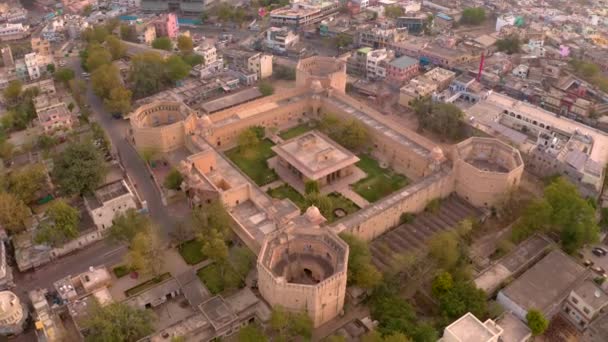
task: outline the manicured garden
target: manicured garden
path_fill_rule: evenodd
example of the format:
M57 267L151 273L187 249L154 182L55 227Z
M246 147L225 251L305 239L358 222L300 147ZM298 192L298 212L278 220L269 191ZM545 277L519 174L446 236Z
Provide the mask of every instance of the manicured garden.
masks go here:
M377 161L367 154L359 155L360 160L356 165L368 175L365 178L352 185L354 191L370 202L374 202L407 185L408 181L406 177L393 171L393 170L381 168Z
M283 199L288 198L301 209L306 210L306 201L304 197L298 192L294 188L287 184L285 184L273 189L268 189L268 193L271 197L279 199Z
M206 259L202 251L202 244L198 239L194 239L185 242L180 245L178 249L180 254L186 263L190 265L194 265L200 263Z
M361 209L353 202L339 193L334 192L327 195L332 201L332 205L333 209L331 216L327 218L329 223L334 222L341 217L336 216L335 209L343 209L346 213L347 216Z
M267 160L276 154L270 149L274 145L269 139L263 139L254 146L244 147L236 147L225 152L226 156L233 162L258 185L261 186L272 182L278 179L277 174L273 170L268 167Z
M140 284L136 286L125 291L125 293L126 297L130 297L138 294L170 278L171 278L171 273L167 272Z
M287 140L288 140L303 134L313 129L314 128L309 125L309 123L305 123L298 125L281 132L278 134L282 139Z
M232 290L242 287L243 284L242 280L229 263L225 263L223 267L223 275L222 272L222 268L216 262L198 270L197 275L201 281L205 286L213 295Z

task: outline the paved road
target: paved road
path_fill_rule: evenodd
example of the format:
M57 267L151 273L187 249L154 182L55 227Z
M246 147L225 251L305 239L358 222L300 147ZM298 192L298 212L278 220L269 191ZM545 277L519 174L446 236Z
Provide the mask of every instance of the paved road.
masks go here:
M162 203L160 194L149 174L145 164L131 144L127 141L125 137L127 133L128 125L124 120L113 119L111 115L104 109L102 100L97 97L90 88L87 93L87 101L91 108L93 113L90 118L99 123L104 129L121 158L123 165L137 186L137 190L147 203L151 218L161 229L166 234L172 231L176 221ZM71 58L65 61L76 73L77 77L81 78L82 72L80 62L78 58Z
M67 256L58 259L37 269L23 273L16 271L14 273L16 286L13 290L21 297L26 299L28 291L39 288L52 288L52 284L56 281L69 275L76 275L85 271L91 266L108 265L112 265L122 261L127 251L126 246L113 244L107 241L99 241L81 250Z

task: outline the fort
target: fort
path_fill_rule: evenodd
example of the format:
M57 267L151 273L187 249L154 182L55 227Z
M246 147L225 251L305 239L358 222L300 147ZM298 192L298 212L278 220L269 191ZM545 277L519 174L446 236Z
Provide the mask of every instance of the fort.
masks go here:
M258 256L258 272L260 292L271 305L279 305L293 311L306 310L317 326L337 316L342 310L346 285L348 247L336 234L347 232L366 240L372 240L398 226L402 213L420 213L430 201L456 194L474 206L490 208L501 195L518 186L523 172L524 164L518 150L495 139L472 137L444 151L437 145L345 93L346 83L345 63L330 57L311 57L300 61L296 68L296 88L282 89L275 94L206 115L194 112L181 103L151 103L138 108L130 115L132 139L137 148L155 148L166 153L182 146L193 154L180 163L179 169L185 178L185 191L192 205L198 205L214 198L220 198L235 222L235 232ZM273 167L286 169L302 181L315 180L324 188L352 173L359 157L317 131L310 131L294 138L283 140L275 133L300 125L319 121L328 113L344 120L354 119L362 123L370 134L366 152L384 168L406 176L411 182L372 203L358 199L358 211L334 220L320 214L315 206L304 210L288 198L274 199L227 157L226 152L235 147L240 133L254 126L264 127L266 136L272 141L272 150L277 156Z

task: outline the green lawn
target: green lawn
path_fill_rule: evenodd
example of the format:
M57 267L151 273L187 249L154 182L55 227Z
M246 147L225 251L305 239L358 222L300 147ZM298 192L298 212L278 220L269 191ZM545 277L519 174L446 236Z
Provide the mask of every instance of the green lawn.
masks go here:
M130 273L131 271L131 270L128 266L124 265L121 265L114 268L113 267L113 271L116 277L119 278L120 278Z
M197 271L197 275L201 281L209 290L213 295L238 288L243 285L243 281L232 268L229 263L226 263L223 277L220 268L216 263L207 266Z
M288 140L303 134L313 129L314 128L309 125L309 123L304 123L290 128L278 134L283 140Z
M236 147L225 152L226 156L231 160L257 184L260 186L270 183L278 179L278 177L274 171L268 167L267 160L276 154L271 149L273 143L269 140L264 138L257 146L250 148L242 148Z
M352 185L354 191L370 202L374 202L407 185L408 181L406 177L389 169L384 169L380 167L377 161L368 155L363 154L359 156L360 160L356 165L368 175L365 178Z
M275 198L280 199L288 198L302 210L306 210L306 205L304 197L298 192L288 184L284 184L276 188L269 190L268 193L271 197Z
M192 265L197 264L201 262L206 259L202 252L202 244L198 239L194 239L189 241L185 242L179 246L179 252L182 257L187 264Z
M167 272L167 273L162 274L155 278L149 280L136 286L125 291L125 293L126 297L130 297L140 293L147 289L148 289L160 283L165 280L169 279L171 276L171 274Z
M332 199L333 205L334 210L339 208L344 209L347 213L349 215L361 209L353 202L339 193L334 192L329 194L328 193L328 197ZM333 211L331 217L327 218L329 223L333 222L339 219Z

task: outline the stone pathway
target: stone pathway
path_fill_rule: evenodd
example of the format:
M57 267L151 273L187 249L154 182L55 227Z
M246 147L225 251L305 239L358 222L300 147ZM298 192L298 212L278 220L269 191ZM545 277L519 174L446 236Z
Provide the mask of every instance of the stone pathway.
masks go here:
M356 204L358 207L363 208L369 205L371 203L354 191L348 187L343 187L339 189L337 189L338 192Z

